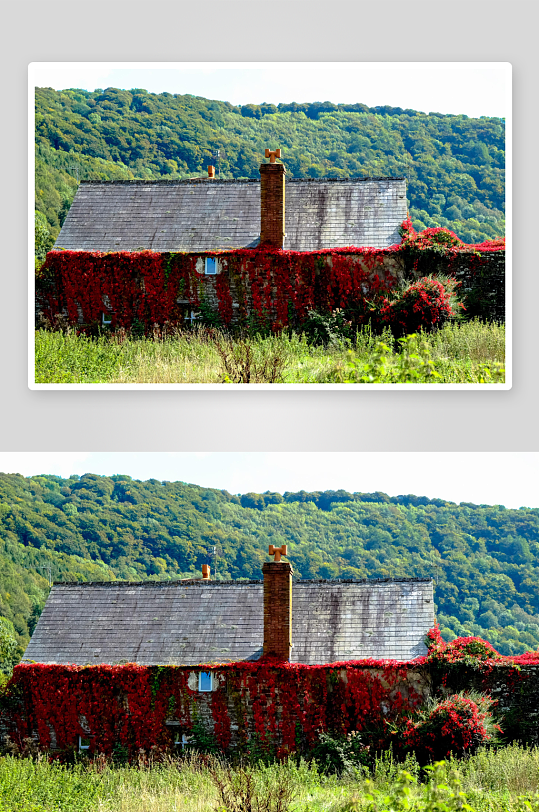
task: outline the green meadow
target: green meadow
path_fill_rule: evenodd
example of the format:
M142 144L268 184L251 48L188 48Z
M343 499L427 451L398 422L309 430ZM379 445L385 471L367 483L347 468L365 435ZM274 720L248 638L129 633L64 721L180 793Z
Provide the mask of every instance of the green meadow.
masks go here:
M153 763L142 754L138 765L118 765L99 757L92 761L65 766L42 757L36 759L7 756L0 758L0 811L5 812L159 812L362 812L421 812L534 812L539 809L539 750L514 744L498 749L484 749L461 761L448 761L422 772L413 757L398 765L387 752L376 760L372 771L353 767L340 774L327 774L313 762L292 759L280 764L231 766L209 757L195 754Z
M505 329L503 325L472 320L468 322L449 322L436 332L395 340L388 329L378 337L367 328L357 331L354 341L331 336L324 344L313 345L304 334L283 332L275 335L235 337L201 326L189 330L164 332L156 329L153 335L139 338L122 331L91 337L69 329L62 331L37 330L35 349L35 383L196 384L261 383L309 384L354 383L503 383L505 379Z

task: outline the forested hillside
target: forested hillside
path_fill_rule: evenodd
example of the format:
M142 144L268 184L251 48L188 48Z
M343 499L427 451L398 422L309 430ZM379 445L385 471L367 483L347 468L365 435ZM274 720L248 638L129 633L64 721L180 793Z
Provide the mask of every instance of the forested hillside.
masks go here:
M410 214L418 231L431 226L447 226L469 244L505 235L504 203L505 131L503 119L494 118L471 119L464 115L427 114L399 108L323 103L236 106L189 95L153 94L141 89L128 91L111 88L89 92L81 90L56 91L50 88L36 89L36 208L47 216L52 236L56 236L75 194L78 180L135 178L188 178L206 174L206 167L219 149L220 178L256 177L265 148L280 146L288 172L295 177L407 176Z
M202 563L211 563L213 576L220 579L259 578L269 544L288 543L290 558L297 578L434 577L438 619L447 640L457 635L479 635L491 641L502 653L516 653L539 648L539 509L510 510L500 506L458 504L424 497L338 492L235 495L182 482L138 481L126 476L103 477L91 474L65 479L53 476L0 475L0 614L13 622L21 649L27 641L48 594L48 566L53 580L172 579L200 573Z

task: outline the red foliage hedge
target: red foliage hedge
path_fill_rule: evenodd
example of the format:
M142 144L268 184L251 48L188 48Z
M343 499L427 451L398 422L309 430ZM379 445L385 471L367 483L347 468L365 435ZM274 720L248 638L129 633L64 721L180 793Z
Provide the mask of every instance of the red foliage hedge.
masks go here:
M422 698L406 682L407 666L394 661L365 661L357 664L349 663L315 666L262 662L243 662L224 665L204 665L193 667L122 665L73 666L25 664L17 665L6 696L15 709L3 716L9 726L11 739L20 746L32 731L37 731L42 749L51 747L51 727L55 732L57 749L62 750L78 745L78 736L88 737L90 731L91 750L111 754L116 743L120 743L133 757L139 749L168 749L171 745L171 734L165 723L170 716L179 721L181 733L190 733L204 707L210 710L219 747L225 751L230 745L232 736L231 724L239 725L236 735L241 745L255 735L263 748L278 744L277 755L282 756L298 748L297 735L311 747L320 731L330 731L339 735L368 727L383 730L414 708ZM188 686L189 673L212 670L220 686L210 693L200 693Z
M86 738L90 730L91 750L111 754L116 744L122 745L133 758L140 748L166 750L172 746L172 729L164 724L170 717L180 723L175 729L189 735L203 715L212 719L217 743L224 750L230 747L234 734L238 746L246 745L254 734L263 749L277 747L276 756L283 756L302 746L312 747L321 731L340 737L354 731L367 731L374 750L395 739L395 729L401 729L406 746L429 752L438 735L440 747L461 753L484 736L482 708L475 710L469 702L440 702L434 715L418 714L424 701L411 674L441 670L445 674L465 666L488 678L494 668L502 666L504 683L510 686L528 678L520 666L539 664L539 651L516 656L501 656L489 643L478 638L460 638L445 644L436 625L427 635L428 654L406 663L387 660L363 660L316 666L275 662L270 660L190 666L97 665L93 666L22 664L15 667L14 674L0 700L0 717L13 742L23 748L24 739L36 730L41 748L50 749L54 729L58 751L76 747L79 735ZM211 670L219 684L213 692L201 693L189 686L189 673Z
M480 259L481 253L504 250L504 240L467 246L446 229L429 229L417 235L409 219L401 227L403 242L385 249L349 247L316 252L298 252L271 250L264 248L211 252L205 254L138 252L116 252L108 253L58 250L49 252L38 277L38 287L45 304L45 314L52 323L56 315L65 310L71 324L77 324L81 315L85 324L100 323L104 312L110 314L112 328L119 326L130 329L136 321L148 330L155 324L182 324L184 309L197 309L211 287L217 300L219 315L224 325L229 325L233 319L236 301L238 320L246 320L252 313L277 331L293 321L302 325L309 310L328 311L363 302L366 321L369 315L369 301L390 293L397 281L395 270L386 260L428 252L443 254L451 259L462 253L472 254ZM197 259L206 256L219 257L223 272L213 277L197 272Z

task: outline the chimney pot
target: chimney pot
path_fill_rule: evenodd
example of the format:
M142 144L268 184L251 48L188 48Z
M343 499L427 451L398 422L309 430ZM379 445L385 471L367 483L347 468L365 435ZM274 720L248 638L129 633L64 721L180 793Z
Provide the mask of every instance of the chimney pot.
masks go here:
M269 545L269 555L275 556L274 561L278 563L281 561L281 555L287 556L287 545L283 545L279 548L277 548L273 545Z
M206 168L208 168L208 177L214 179L215 177L215 167L211 165L210 165Z
M205 564L203 565L202 566L202 576L203 580L210 580L210 569L209 565Z

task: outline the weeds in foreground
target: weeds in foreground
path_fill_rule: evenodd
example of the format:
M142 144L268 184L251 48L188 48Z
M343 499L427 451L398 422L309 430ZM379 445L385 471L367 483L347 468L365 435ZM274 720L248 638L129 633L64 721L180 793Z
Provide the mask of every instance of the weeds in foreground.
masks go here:
M462 780L458 769L442 761L426 767L424 784L419 787L417 777L404 770L400 770L388 791L378 789L372 780L367 779L364 784L362 795L353 797L342 804L334 806L332 812L474 812L485 807L490 810L497 809L518 812L536 812L539 808L539 793L501 798L481 798L478 806L471 806L474 801L463 789Z
M271 383L282 382L282 375L287 359L282 346L278 345L257 362L255 355L256 351L253 343L243 338L236 340L226 337L219 333L213 332L210 337L214 347L221 360L223 367L222 383Z
M472 321L459 324L449 323L436 332L396 341L388 329L378 337L367 327L357 331L353 340L346 338L326 346L310 344L307 337L296 333L233 338L212 328L197 327L190 331L157 330L149 337L135 337L122 331L93 338L70 331L36 331L36 383L222 383L317 383L498 383L504 380L504 359L505 331L502 325Z
M459 369L458 365L433 359L427 336L415 334L397 340L397 353L382 341L377 342L370 357L366 359L349 349L346 361L340 361L326 376L323 382L352 383L429 383L472 382L468 377L466 369ZM478 383L500 383L505 381L505 370L501 363L495 362L490 364L480 363L473 366L470 371L472 380Z
M273 771L242 765L235 768L229 765L213 762L208 769L209 774L217 789L219 801L218 812L288 812L290 805L295 793L290 773L283 772L277 777Z
M453 759L424 772L412 757L399 764L388 751L374 761L372 771L348 771L340 775L328 775L314 763L294 759L269 765L226 766L224 762L194 754L155 763L144 759L137 765L116 765L102 758L91 762L81 761L69 767L41 758L0 757L0 812L218 812L387 812L471 812L539 812L539 748L528 748L516 744L496 749L483 749L469 759ZM224 799L211 773L216 770L224 787ZM255 806L259 799L263 804L266 795L275 806ZM246 790L247 776L250 776L250 790Z

